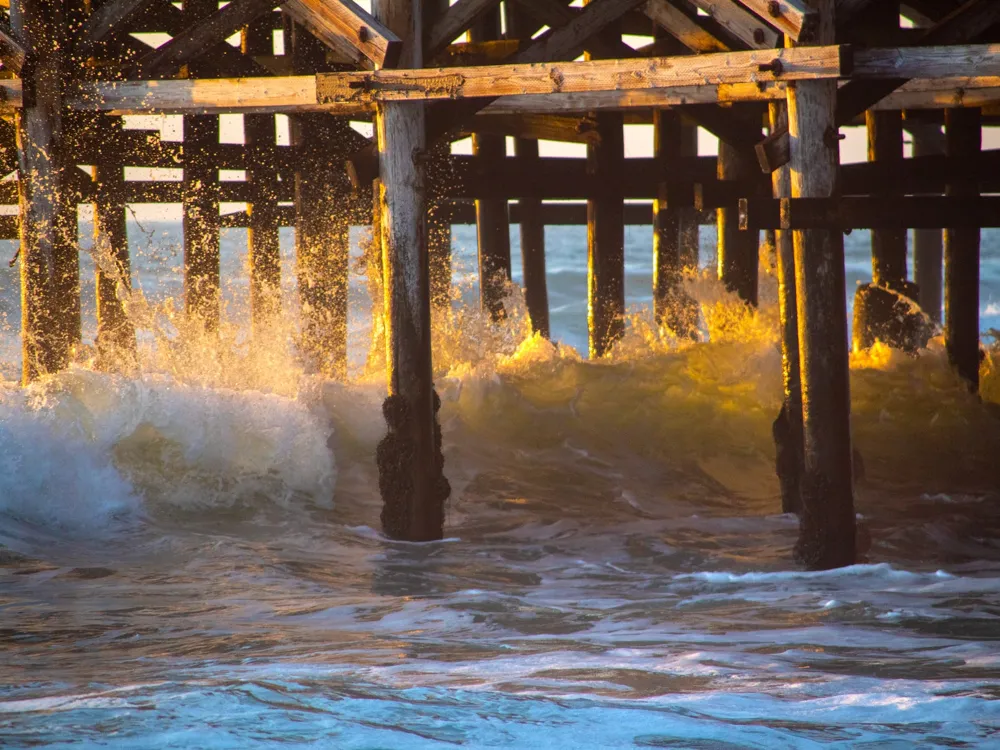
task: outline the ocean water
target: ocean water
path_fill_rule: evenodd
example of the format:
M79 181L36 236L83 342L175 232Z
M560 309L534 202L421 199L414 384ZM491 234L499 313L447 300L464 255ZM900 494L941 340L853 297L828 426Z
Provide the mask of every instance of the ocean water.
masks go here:
M300 370L294 352L296 309L290 232L283 235L286 323L254 348L247 338L245 232L228 230L223 237L226 319L218 345L190 339L175 306L181 287L179 230L173 223L131 222L142 371L132 378L95 373L86 362L25 390L17 387L16 274L0 263L0 312L9 324L0 338L4 380L0 393L0 746L154 748L340 747L345 748L534 747L809 748L1000 747L1000 390L995 349L984 366L984 402L969 396L948 368L940 338L915 359L880 347L852 357L853 432L866 467L855 497L871 547L858 566L826 573L800 573L790 559L798 522L780 513L769 426L782 398L773 279L764 275L760 313L746 313L703 271L687 279L703 313L703 341L682 345L659 336L650 326L650 229L628 228L629 334L609 361L586 361L585 229L549 228L548 274L555 346L530 336L517 293L511 290L509 321L493 327L476 310L474 230L456 227L456 300L451 314L435 320L435 353L447 472L452 484L444 541L427 544L392 543L378 532L379 499L373 455L382 427L383 377L365 364L370 334L367 287L360 267L351 279L351 383L325 382ZM1000 234L984 232L981 313L986 346L1000 323ZM867 233L847 237L849 286L868 277ZM92 260L83 252L85 339L93 338ZM714 231L703 227L702 260L710 267Z

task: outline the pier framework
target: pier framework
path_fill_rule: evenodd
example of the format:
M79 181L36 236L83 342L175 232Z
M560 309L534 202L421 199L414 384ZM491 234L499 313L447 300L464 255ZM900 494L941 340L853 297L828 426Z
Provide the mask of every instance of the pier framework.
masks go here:
M179 6L166 0L11 0L0 25L0 171L17 178L0 181L0 203L19 207L0 215L0 236L20 239L24 383L66 367L82 337L76 214L81 203L95 206L99 367L126 372L135 365L135 333L125 307L131 282L124 211L133 203L180 203L184 211L184 309L208 336L218 329L220 314L220 230L247 226L253 336L265 337L280 310L279 228L294 226L303 359L316 373L346 378L349 227L371 225L381 253L388 397L384 410L389 430L378 456L386 532L402 540L440 539L447 493L431 357L431 309L450 305L450 225L477 225L481 304L495 320L504 316L504 287L511 277L510 224L519 226L527 306L534 330L549 335L544 227L559 224L586 224L590 356L607 356L624 333L624 226L649 223L654 229L654 312L657 323L680 338L692 337L697 321L682 287L682 268L697 261L697 225L717 223L719 279L747 305L757 305L760 233L770 238L779 286L785 397L775 428L784 509L802 517L798 558L811 569L850 564L855 556L843 231L872 229L873 281L857 293L854 346L865 347L880 339L907 349L920 345L910 301L943 322L948 355L973 391L979 371L979 229L1000 224L1000 153L981 149L981 131L1000 114L1000 3L988 0L550 0L373 0L370 11L349 0L184 0ZM183 115L182 141L123 126L123 116L145 114ZM867 126L869 161L840 164L840 127ZM624 129L636 123L654 126L654 156L625 158ZM539 140L583 144L586 159L540 156ZM219 117L243 115L243 142L221 142ZM697 155L696 128L719 139L718 155ZM906 276L908 229L914 229L917 285ZM134 168L171 168L179 179L137 179ZM449 144L470 135L472 155L453 154ZM276 115L288 116L290 139L281 143ZM912 134L913 156L904 157L904 134Z

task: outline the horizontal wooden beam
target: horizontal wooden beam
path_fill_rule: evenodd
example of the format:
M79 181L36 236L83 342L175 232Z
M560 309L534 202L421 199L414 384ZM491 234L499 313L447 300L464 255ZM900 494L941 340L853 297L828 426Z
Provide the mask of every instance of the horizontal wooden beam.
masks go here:
M492 98L507 95L536 95L638 90L657 88L745 83L751 81L764 84L777 81L841 78L850 68L846 47L834 46L739 52L660 58L501 65L465 68L444 68L432 70L384 70L371 73L317 74L317 95L322 104L369 106L378 101L414 101Z
M377 68L391 68L398 64L404 41L363 9L350 0L288 0L281 6L288 15L326 45L348 60L356 64L373 65Z
M771 199L767 198L746 198L739 201L740 229L758 230L763 229L829 229L844 230L868 228L874 229L973 228L1000 227L1000 197L902 196L863 196L865 197Z

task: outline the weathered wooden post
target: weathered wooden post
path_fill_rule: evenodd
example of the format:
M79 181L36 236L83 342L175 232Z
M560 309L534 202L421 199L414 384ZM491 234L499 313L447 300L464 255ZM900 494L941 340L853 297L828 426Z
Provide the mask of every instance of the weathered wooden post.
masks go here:
M120 117L99 115L93 118L95 127L102 140L99 156L94 167L94 178L96 193L94 203L94 242L98 261L96 270L97 346L97 366L106 371L129 372L136 366L136 338L134 325L127 315L121 297L127 297L131 292L131 269L127 231L123 147L123 125Z
M542 213L542 202L540 198L523 197L518 200L519 224L525 300L533 330L547 339L550 335L550 323L546 271L545 244L545 228ZM521 8L514 3L505 3L507 37L529 40L533 27ZM531 174L539 159L539 145L537 140L524 138L514 138L515 157L523 167L523 174Z
M447 310L451 308L452 264L452 230L445 200L446 188L451 182L447 169L447 160L451 152L451 144L448 139L442 139L428 147L429 156L427 164L428 201L427 233L429 264L429 278L432 305L435 310ZM433 24L449 7L449 0L422 0L422 14L424 33L428 33Z
M503 297L506 283L511 279L511 257L507 197L478 198L475 203L476 209L481 304L494 320L504 317ZM501 165L506 156L506 136L494 134L474 133L472 137L474 154L480 162L482 174L486 175ZM493 41L500 38L500 12L498 8L486 14L470 30L470 37L473 42Z
M523 197L518 200L519 218L519 228L522 257L525 300L533 330L547 339L550 335L550 324L546 272L545 245L545 227L542 212L542 202L540 198ZM539 148L537 139L517 138L515 142L515 158L526 167L525 173L529 173L531 165L539 161Z
M57 371L68 364L80 330L79 265L77 243L77 209L70 181L73 165L65 149L63 90L69 73L66 57L68 27L62 3L55 0L13 0L9 8L12 30L30 52L21 74L24 88L24 106L15 113L18 147L20 222L20 263L22 314L22 380L26 384L44 374Z
M853 348L859 350L869 348L878 340L897 348L911 349L914 345L910 334L912 316L907 315L908 304L900 300L900 295L916 299L916 289L907 280L907 230L876 228L871 231L872 261L872 283L860 286L855 294L853 336ZM868 161L885 166L887 171L898 165L904 157L902 111L869 110L865 113L868 144ZM865 19L880 29L895 30L899 27L899 2L891 0L872 7ZM881 184L874 193L880 196L902 196L902 185L894 181Z
M415 541L440 539L443 531L444 503L451 491L444 476L440 429L436 421L437 398L433 388L424 167L421 158L426 139L425 104L409 102L380 102L376 109L376 128L379 153L379 206L385 283L388 395L383 410L390 432L379 445L378 462L383 505L382 520L384 531L393 538ZM401 64L407 67L422 67L422 24L416 0L373 0L373 14L405 42Z
M281 307L281 270L279 236L280 223L277 196L274 188L279 174L274 164L276 140L275 116L271 114L249 114L244 116L244 138L248 160L246 174L250 188L248 237L251 321L254 340L259 343L272 326ZM249 55L270 55L274 53L273 34L273 21L268 14L258 19L241 32L241 45L243 53Z
M944 277L945 341L950 361L972 391L978 390L980 361L979 300L980 272L980 228L947 228L944 233ZM948 156L973 162L981 152L982 139L981 110L977 108L949 109L945 111L946 148ZM947 185L947 196L974 197L979 195L979 184L974 180L956 180Z
M801 486L803 453L802 396L800 370L794 241L792 231L778 230L774 233L778 288L779 315L781 328L782 367L784 397L781 410L773 425L773 435L776 446L776 467L781 489L782 509L783 513L798 513L801 509ZM791 198L791 169L786 165L772 172L772 189L774 198ZM786 129L788 125L787 102L772 102L769 106L770 132Z
M341 166L348 151L349 124L345 120L322 113L296 114L291 120L292 144L296 152L295 185L295 243L298 290L301 307L301 354L311 370L343 380L347 373L347 334L349 251L349 205L351 201L351 188ZM292 33L293 66L297 74L309 74L324 69L325 50L321 43L296 23Z
M590 177L593 195L587 202L588 244L588 296L589 352L591 358L603 357L624 334L625 293L624 286L624 203L621 185L624 155L624 122L621 113L603 111L596 114L598 144L588 144L588 173ZM611 42L620 38L620 22L614 22L602 34Z
M759 231L740 231L738 211L735 205L717 208L718 276L728 290L734 292L747 303L756 307L758 300L758 261ZM733 147L720 139L718 157L718 179L729 181L741 181L748 185L753 166Z
M220 319L220 228L218 172L213 163L212 154L219 142L219 119L217 115L191 115L184 117L183 240L184 244L185 306L188 317L209 332L217 331Z
M654 317L658 326L664 327L680 338L693 335L696 325L697 309L682 289L682 208L671 204L669 183L665 181L659 185L659 194L653 204L653 285ZM654 156L660 163L668 179L680 163L682 150L682 128L680 115L676 110L657 109L653 111Z
M700 249L700 225L697 210L693 207L685 207L680 210L681 268L697 268L699 263ZM681 125L681 137L680 156L685 157L698 157L698 126L682 118Z
M803 448L802 509L796 556L809 569L826 569L852 564L855 560L855 519L853 495L848 354L843 236L838 230L810 229L793 231L803 413ZM833 80L789 82L787 91L790 143L791 197L836 198L839 149L835 119L837 83ZM835 0L816 0L812 4L820 18L816 44L832 44L835 38Z
M942 318L943 258L943 233L941 229L915 229L913 242L914 276L917 285L920 308L936 323L940 323ZM910 122L909 127L912 137L914 158L945 153L945 138L940 125Z

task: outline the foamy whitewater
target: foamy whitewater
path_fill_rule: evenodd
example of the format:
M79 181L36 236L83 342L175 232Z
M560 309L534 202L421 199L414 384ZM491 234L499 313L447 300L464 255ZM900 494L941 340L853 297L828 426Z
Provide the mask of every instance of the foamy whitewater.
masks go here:
M634 311L627 336L609 362L586 361L585 228L548 228L548 276L555 345L531 337L515 292L506 324L490 327L476 311L474 228L455 228L457 298L450 318L435 321L435 357L451 497L444 542L418 545L390 542L381 536L374 449L382 434L383 375L368 367L370 305L363 267L353 275L350 326L352 381L345 386L302 374L293 354L296 310L291 234L283 234L286 329L276 330L259 351L247 344L246 232L228 229L223 238L226 320L218 350L182 337L185 327L175 310L182 279L178 225L131 222L136 294L130 310L140 327L143 373L131 378L96 374L86 362L27 389L18 388L17 271L0 264L0 311L8 325L0 340L5 385L0 388L0 745L17 747L228 748L303 746L347 748L540 747L806 748L1000 747L1000 380L996 350L983 367L985 404L968 394L947 367L940 338L915 359L879 347L852 360L853 430L866 469L855 496L873 545L864 564L828 573L800 573L790 559L798 521L780 513L769 428L782 398L773 279L763 275L761 313L748 315L703 272L687 280L703 309L703 342L680 346L650 326L651 231L629 227L627 294ZM984 231L981 308L985 345L1000 326L1000 233ZM849 288L870 275L868 234L847 237ZM94 339L93 261L83 253L85 340ZM715 232L702 228L702 262L711 265Z

